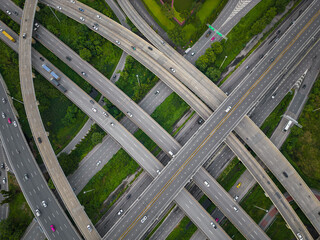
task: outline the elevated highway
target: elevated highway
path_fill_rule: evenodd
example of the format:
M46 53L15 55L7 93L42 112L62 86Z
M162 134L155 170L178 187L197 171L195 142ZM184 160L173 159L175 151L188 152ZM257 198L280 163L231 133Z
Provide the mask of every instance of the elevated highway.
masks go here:
M56 187L61 197L71 216L83 235L87 239L100 239L99 235L90 221L72 190L58 162L45 131L38 108L33 85L31 59L31 45L33 26L34 16L38 0L26 0L23 11L20 31L21 33L19 40L19 69L21 88L25 108L29 124L33 135L41 156ZM87 226L92 225L93 230L89 233Z

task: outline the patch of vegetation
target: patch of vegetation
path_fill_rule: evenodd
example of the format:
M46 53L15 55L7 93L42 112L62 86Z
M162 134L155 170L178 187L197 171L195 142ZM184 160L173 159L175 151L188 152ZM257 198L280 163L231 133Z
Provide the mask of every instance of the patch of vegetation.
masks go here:
M197 227L191 222L189 218L185 216L181 221L177 227L172 231L166 239L167 240L174 240L178 239L181 240L185 240L190 239L190 238L197 229Z
M81 142L77 144L75 149L71 151L71 153L70 154L62 153L58 158L60 164L66 176L70 175L71 174L77 169L80 162L96 145L102 141L102 137L106 135L106 134L98 125L94 124L91 128L89 132L86 136Z
M224 49L221 55L217 57L215 64L216 67L220 66L225 56L228 56L222 67L222 69L229 65L246 45L250 41L252 37L260 33L271 21L277 14L281 13L285 10L285 6L289 3L290 0L265 0L260 2L245 15L239 22L231 31L227 36L229 41L221 41Z
M145 6L149 12L153 17L158 24L167 32L170 38L175 44L180 46L184 46L188 44L192 45L207 29L206 23L210 22L211 23L213 22L228 1L226 0L213 0L199 1L174 1L174 8L171 7L171 1L164 1L165 3L163 6L160 1L150 0L143 0ZM180 26L177 22L173 20L173 16L181 22L185 21L184 25Z
M110 77L116 66L120 58L122 50L98 34L94 32L85 25L79 23L69 18L65 15L57 11L55 13L61 22L56 19L49 8L41 3L37 5L42 9L36 13L36 19L55 35L62 41L80 55L83 59L91 64L105 76ZM101 7L102 12L108 17L113 18L114 16L110 8ZM99 1L94 1L94 2L87 0L86 3L97 5L102 3Z
M255 207L256 206L265 209L269 209L271 205L273 205L269 198L266 197L262 188L257 184L256 184L252 190L249 193L243 200L240 204L242 207L253 220L257 223L262 219L266 212L262 210Z
M285 112L291 101L293 97L293 94L289 93L288 93L279 104L273 111L266 119L263 124L262 123L261 129L265 134L269 139L278 125L281 119L281 117Z
M0 221L0 239L7 240L17 240L21 238L28 226L31 222L33 218L33 214L30 209L28 204L25 199L17 182L14 176L8 172L8 176L9 190L8 192L3 190L2 189L1 194L5 194L9 196L3 201L7 201L9 204L9 214L7 219Z
M286 223L280 214L279 213L276 217L276 218L272 224L268 229L266 232L268 236L272 239L276 240L289 239L294 239L295 237L292 232L291 230L286 227Z
M125 66L123 70L120 74L121 75L119 79L116 84L123 92L135 102L139 102L152 88L158 81L158 77L157 77L150 71L141 64L131 56L127 56Z
M217 182L227 191L229 191L246 169L242 163L237 159L239 158L234 158L225 169L219 176L217 179Z
M131 175L136 172L139 166L123 149L120 149L109 161L89 182L82 191L78 194L78 198L80 202L85 208L86 212L94 224L102 217L105 212L109 209L119 196L108 206L104 206L104 202L110 194L112 192L119 186L126 177ZM93 191L83 194L84 191L88 191L94 189Z
M223 48L221 42L215 42L211 44L211 47L206 50L205 54L201 56L197 59L195 63L197 68L204 73L210 79L214 82L217 82L220 78L221 72L218 68L213 65L214 64L217 57L218 56L223 52Z
M301 115L298 120L303 127L304 128L293 127L289 136L282 147L281 151L297 171L307 184L310 187L320 190L320 127L319 122L320 114L320 110L313 111L320 107L320 82L318 77L312 89L307 102Z
M192 0L176 0L174 1L174 5L175 9L179 12L182 12L186 10L189 11L193 10L192 9L192 6L194 1Z

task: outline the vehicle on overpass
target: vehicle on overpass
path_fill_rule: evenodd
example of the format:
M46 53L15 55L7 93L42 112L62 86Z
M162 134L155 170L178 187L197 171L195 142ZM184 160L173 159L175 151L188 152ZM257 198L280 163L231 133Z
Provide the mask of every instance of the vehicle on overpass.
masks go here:
M16 42L16 40L9 34L5 31L3 30L2 32L7 38L13 42Z

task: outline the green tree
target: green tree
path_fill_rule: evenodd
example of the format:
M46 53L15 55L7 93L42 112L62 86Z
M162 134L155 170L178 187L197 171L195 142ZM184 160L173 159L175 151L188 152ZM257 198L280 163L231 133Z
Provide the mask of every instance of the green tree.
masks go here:
M76 169L77 169L78 165L78 161L76 160L76 156L73 154L72 153L69 155L66 153L61 153L58 158L59 160L59 162L66 176L70 174Z
M197 68L201 71L204 72L208 66L209 62L208 57L205 55L200 56L198 59L197 59L195 63Z
M171 30L168 31L168 35L173 42L178 45L181 46L184 44L184 32L181 28L180 26L177 26Z
M74 123L76 120L76 116L78 112L78 109L76 105L70 105L72 106L68 106L66 115L65 115L63 119L61 120L64 125L67 126Z
M190 12L189 11L185 9L186 10L183 10L180 14L180 16L184 19L188 18L190 14Z
M19 191L15 189L10 189L9 191L3 190L1 192L2 195L5 199L0 203L1 207L3 204L12 202L17 195L17 194Z
M9 218L7 219L2 220L0 223L0 239L3 240L19 240L21 237L25 228L21 222L16 222L13 218L9 216Z
M174 16L174 12L170 5L171 4L165 3L161 5L161 10L164 15L169 18L173 18Z
M94 132L91 137L91 141L93 145L95 145L102 142L103 137L101 133L98 132Z
M222 46L221 42L215 42L211 44L211 47L214 53L217 55L221 54L223 50L223 46Z
M209 67L206 72L205 75L214 82L216 82L220 79L221 73L222 72L218 69L213 67Z
M90 60L92 56L91 51L86 48L84 48L80 50L79 53L80 57L86 61L90 61Z
M208 48L205 53L206 58L207 56L208 61L208 65L212 65L215 61L216 60L216 56L212 48Z

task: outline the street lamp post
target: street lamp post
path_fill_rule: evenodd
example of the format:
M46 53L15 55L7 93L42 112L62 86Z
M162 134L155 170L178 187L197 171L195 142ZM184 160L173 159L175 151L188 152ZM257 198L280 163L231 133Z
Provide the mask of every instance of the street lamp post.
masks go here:
M140 80L139 79L139 75L138 74L136 75L139 86L141 87Z
M255 207L266 212L267 214L268 212L268 210L266 209L264 209L255 205L253 206Z
M22 104L25 104L23 102L19 100L14 98L14 97L11 96L11 99L16 101Z
M83 194L85 194L89 192L96 190L94 189L90 189L92 190L84 191Z
M219 68L220 69L224 63L227 58L227 56L225 56L225 57Z

